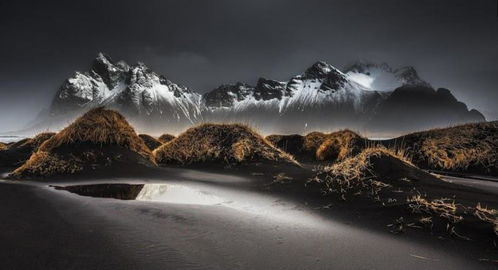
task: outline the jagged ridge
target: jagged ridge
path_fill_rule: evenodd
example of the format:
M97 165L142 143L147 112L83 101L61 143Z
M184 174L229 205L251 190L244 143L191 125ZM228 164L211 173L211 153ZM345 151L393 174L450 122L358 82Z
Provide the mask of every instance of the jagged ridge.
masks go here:
M324 62L318 61L301 74L291 78L287 81L277 81L260 77L255 86L243 83L224 85L202 95L176 84L162 76L155 73L142 63L130 65L122 61L114 62L106 55L100 53L93 62L90 71L85 73L77 72L62 85L52 103L49 118L51 122L61 122L61 117L66 122L80 113L99 106L105 106L118 110L140 129L144 129L161 131L167 128L174 131L202 121L244 122L258 126L263 132L304 132L310 130L351 128L358 130L371 129L377 132L397 132L397 123L402 120L406 121L414 111L403 110L395 106L397 102L404 105L408 102L415 111L431 106L427 111L434 113L434 120L427 124L423 119L415 119L408 131L460 123L483 121L484 117L477 111L469 111L463 103L459 102L446 90L435 90L426 82L420 78L413 67L395 69L385 64L376 64L365 62L360 62L347 67L344 72ZM403 127L404 133L407 127Z

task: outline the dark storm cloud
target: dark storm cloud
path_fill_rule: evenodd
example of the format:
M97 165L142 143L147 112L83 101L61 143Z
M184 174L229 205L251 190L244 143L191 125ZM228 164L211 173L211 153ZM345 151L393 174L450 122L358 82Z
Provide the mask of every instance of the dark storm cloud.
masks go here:
M496 1L441 0L301 1L228 1L177 1L13 1L0 3L0 88L2 99L0 103L0 131L5 130L5 124L20 125L24 120L7 121L13 113L25 119L48 105L53 94L62 81L75 70L85 70L98 51L104 51L115 59L123 59L129 62L143 61L159 73L201 92L209 90L222 83L240 81L253 82L260 76L283 80L302 71L316 60L324 60L339 67L359 59L385 61L395 66L414 65L422 76L437 87L448 87L462 100L486 113L488 117L497 118L498 82L498 21L496 17Z

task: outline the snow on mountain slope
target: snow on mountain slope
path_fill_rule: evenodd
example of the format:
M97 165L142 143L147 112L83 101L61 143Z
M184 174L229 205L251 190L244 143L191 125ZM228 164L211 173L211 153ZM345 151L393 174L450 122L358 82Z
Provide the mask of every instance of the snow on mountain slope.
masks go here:
M394 133L401 130L405 132L431 127L470 122L483 121L484 117L476 111L470 111L447 90L435 89L420 78L412 67L394 69L385 64L357 63L342 71L324 62L317 62L300 74L282 82L260 77L255 86L243 83L227 84L201 95L175 83L152 71L142 63L130 65L122 61L116 62L100 52L88 72L77 72L63 83L54 98L48 113L41 113L30 130L59 129L90 108L104 106L121 111L137 129L153 133L178 132L193 124L205 121L242 122L252 125L267 133L304 133L314 130L333 130L348 128L363 132L370 130Z
M151 71L148 67L141 63L130 66L124 62L114 63L109 57L100 53L93 62L90 72L85 73L77 72L70 78L66 80L59 90L51 105L50 114L53 117L75 114L99 106L105 106L116 109L133 119L142 120L146 117L150 120L161 120L167 123L193 123L199 120L201 113L200 109L201 95L182 87Z
M232 85L224 85L207 93L203 97L203 104L205 108L204 118L213 121L241 121L254 124L264 129L269 126L283 131L288 130L300 131L304 128L316 128L327 123L332 123L336 126L346 127L348 122L353 121L361 115L372 111L381 100L382 95L363 86L347 77L343 72L324 62L316 62L302 74L292 77L289 81L283 82L260 78L255 86L239 83Z
M274 107L281 114L293 109L303 111L308 108L330 103L340 104L349 103L354 104L355 109L359 111L363 110L362 103L364 98L371 94L366 92L368 89L362 85L350 79L342 72L330 65L324 62L318 62L306 70L304 74L293 77L287 82L282 82L260 78L255 86L239 83L232 85L224 85L204 95L205 104L208 109L213 111L220 110L231 110L239 112L247 109L251 107Z
M381 64L377 64L369 62L358 62L352 65L351 65L345 69L346 76L350 79L360 84L368 89L382 91L391 91L397 88L405 85L418 86L426 86L430 87L430 84L421 79L416 71L413 67L406 67L395 69L385 63Z

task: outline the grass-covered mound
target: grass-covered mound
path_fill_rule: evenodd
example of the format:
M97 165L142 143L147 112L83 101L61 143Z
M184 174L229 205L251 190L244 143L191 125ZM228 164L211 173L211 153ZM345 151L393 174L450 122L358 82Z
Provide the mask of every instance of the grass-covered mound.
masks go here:
M3 145L6 147L2 150L0 146L0 164L3 166L7 166L9 167L14 166L18 166L28 160L31 155L36 151L37 151L41 144L56 134L54 133L47 132L45 133L41 133L37 135L33 138L29 138L18 141L9 145Z
M271 144L287 153L288 153L296 157L301 157L305 151L303 147L304 145L304 137L300 135L294 134L292 135L270 135L266 137L266 140L270 142Z
M318 182L323 185L323 188L326 193L338 193L343 197L349 195L360 195L364 193L376 196L382 188L395 185L400 186L405 184L405 179L415 180L417 181L426 178L435 178L416 167L403 157L393 151L380 147L368 148L357 155L346 158L341 161L322 168L315 179Z
M300 161L316 161L316 153L321 144L325 141L328 135L324 133L320 132L312 132L304 136L295 134L293 135L270 135L265 138L276 147L280 149L285 152L290 154Z
M143 141L148 148L152 151L154 150L163 144L162 142L149 135L145 134L140 134L139 136Z
M117 164L125 164L127 168L131 165L153 165L155 161L151 152L122 115L114 111L101 108L97 108L88 112L58 133L43 143L35 153L20 167L10 175L15 178L44 177L54 175L60 175L82 173L113 166Z
M309 153L315 160L316 156L316 152L322 143L326 140L327 136L327 134L320 132L311 132L304 136L303 149L306 153Z
M427 228L433 232L437 231L459 238L466 239L470 236L480 237L487 234L493 239L497 240L498 232L498 213L495 209L483 207L479 202L496 205L494 194L484 194L476 198L476 190L462 188L458 186L442 180L420 169L407 160L404 156L382 147L366 148L357 155L319 169L315 177L308 182L317 184L325 194L337 197L345 201L355 198L368 199L381 205L387 207L386 211L393 211L403 215L395 224L391 224L395 232L405 231L406 225L421 229Z
M5 144L0 142L0 151L6 150L7 149L7 145Z
M165 144L154 151L157 163L162 164L179 164L184 165L204 163L210 163L235 164L255 162L278 162L297 163L290 155L276 148L267 141L256 132L247 126L239 124L216 124L206 123L189 129L168 143Z
M362 151L366 146L366 139L353 132L349 130L342 130L327 135L326 138L320 145L316 151L316 159L320 161L326 160L333 161L338 161L343 160L348 157L356 155Z
M475 123L441 129L437 129L406 135L390 141L391 144L401 144L398 147L404 148L408 155L411 156L413 163L423 168L459 172L464 172L491 175L498 175L498 121L493 122Z
M280 149L291 154L299 160L302 161L338 161L357 154L367 146L368 140L349 130L343 130L328 134L320 132L312 132L304 136L298 135L271 135L267 137L267 140Z
M158 136L158 141L159 141L163 144L164 144L174 139L175 137L175 136L168 134L164 134L159 137Z

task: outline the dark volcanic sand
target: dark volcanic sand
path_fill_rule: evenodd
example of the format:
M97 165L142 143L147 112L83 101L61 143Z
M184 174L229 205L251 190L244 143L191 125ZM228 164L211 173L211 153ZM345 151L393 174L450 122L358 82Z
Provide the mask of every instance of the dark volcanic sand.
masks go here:
M322 198L312 199L293 190L283 194L282 189L264 185L273 173L263 167L254 171L266 173L262 177L243 170L211 172L171 168L157 171L156 175L143 177L69 181L24 182L0 181L0 211L2 215L0 223L0 262L3 269L496 269L496 264L479 262L479 258L498 257L495 250L490 252L485 245L447 238L441 240L427 232L414 230L401 235L392 235L385 226L390 220L371 219L360 209L345 207L336 203L326 209L315 209L328 202ZM85 197L61 190L56 190L48 185L79 185L97 183L164 183L184 187L211 196L209 200L191 201L198 204L187 204ZM371 211L379 211L375 206L371 206Z

